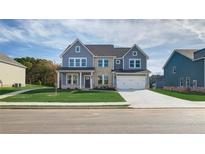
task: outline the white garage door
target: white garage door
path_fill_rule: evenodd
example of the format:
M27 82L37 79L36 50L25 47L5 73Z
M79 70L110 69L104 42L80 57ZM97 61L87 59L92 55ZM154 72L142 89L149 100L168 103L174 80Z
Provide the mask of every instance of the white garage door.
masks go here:
M146 81L146 76L117 76L117 88L120 89L145 89Z

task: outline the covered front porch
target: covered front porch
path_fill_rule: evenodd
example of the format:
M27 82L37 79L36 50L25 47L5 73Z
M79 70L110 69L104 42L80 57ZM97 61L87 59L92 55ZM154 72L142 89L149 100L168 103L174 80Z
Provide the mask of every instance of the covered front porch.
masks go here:
M59 68L57 71L57 88L66 89L93 89L94 79L93 81L93 76L94 68L77 68L73 69L69 68Z

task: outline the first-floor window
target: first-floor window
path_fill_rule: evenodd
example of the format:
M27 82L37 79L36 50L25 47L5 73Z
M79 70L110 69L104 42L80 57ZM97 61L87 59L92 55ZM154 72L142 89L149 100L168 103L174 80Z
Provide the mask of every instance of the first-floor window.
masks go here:
M98 84L101 85L102 85L102 75L99 75L98 78Z
M104 75L104 85L107 85L108 83L108 76L106 75Z
M72 76L73 75L67 75L67 84L71 84Z
M180 78L180 87L181 87L185 86L183 85L184 79L182 78Z
M196 88L197 88L197 80L193 80L193 87Z
M98 78L98 84L101 85L107 85L108 83L108 75L99 75Z
M190 87L190 77L186 77L186 87Z
M78 84L78 75L76 74L68 74L67 77L67 84Z
M77 75L73 75L73 84L77 84L78 80L78 76Z

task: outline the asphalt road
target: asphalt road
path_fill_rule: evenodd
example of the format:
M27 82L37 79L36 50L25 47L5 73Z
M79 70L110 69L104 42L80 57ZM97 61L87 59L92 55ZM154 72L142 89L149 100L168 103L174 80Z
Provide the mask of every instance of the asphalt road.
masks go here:
M205 133L205 109L0 109L0 133L70 133L135 133Z

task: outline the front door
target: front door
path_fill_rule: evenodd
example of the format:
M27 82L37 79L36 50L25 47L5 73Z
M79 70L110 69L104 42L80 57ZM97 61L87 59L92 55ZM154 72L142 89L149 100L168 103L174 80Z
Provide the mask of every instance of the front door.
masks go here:
M85 88L90 88L90 76L85 76Z

